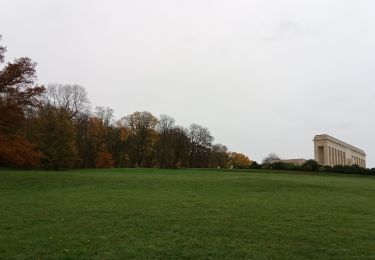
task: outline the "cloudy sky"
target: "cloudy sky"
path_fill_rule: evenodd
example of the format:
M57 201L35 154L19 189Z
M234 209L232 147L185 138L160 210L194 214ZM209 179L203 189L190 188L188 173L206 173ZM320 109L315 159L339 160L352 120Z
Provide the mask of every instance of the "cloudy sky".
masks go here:
M368 166L375 166L375 51L375 1L371 0L283 0L135 0L114 1L72 0L57 1L47 0L0 0L0 33L3 37L2 44L8 47L7 58L28 56L38 63L38 79L40 84L54 83L79 84L87 89L93 106L108 106L114 109L118 118L136 111L149 111L156 115L167 114L175 118L178 124L186 126L194 122L208 127L218 143L226 144L230 150L246 153L253 159L260 161L269 153L274 152L283 158L313 158L313 138L315 134L326 133L364 149L368 155Z

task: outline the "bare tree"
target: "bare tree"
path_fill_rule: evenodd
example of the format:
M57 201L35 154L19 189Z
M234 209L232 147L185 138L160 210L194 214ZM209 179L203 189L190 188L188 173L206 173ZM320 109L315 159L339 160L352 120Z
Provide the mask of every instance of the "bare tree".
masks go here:
M52 106L66 110L70 119L74 118L81 112L88 110L89 106L88 94L84 87L77 85L50 84L47 88L45 95L45 100L46 104L52 105Z
M164 115L160 115L158 123L156 128L160 135L161 134L166 133L172 129L173 129L175 123L175 119L167 115L163 114Z
M264 164L268 164L273 162L278 161L280 160L279 156L274 153L271 153L266 157L262 160L263 165Z
M109 126L113 123L113 116L114 110L108 107L103 107L97 106L95 109L95 113L94 113L97 118L101 119L104 125L104 126L108 127Z
M0 45L0 63L4 62L4 53L6 52L6 48L5 47ZM0 35L0 42L2 38L2 35Z

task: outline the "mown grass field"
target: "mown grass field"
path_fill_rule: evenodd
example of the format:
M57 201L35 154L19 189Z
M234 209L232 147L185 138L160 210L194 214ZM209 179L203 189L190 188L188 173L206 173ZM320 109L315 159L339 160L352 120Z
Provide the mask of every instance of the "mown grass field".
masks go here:
M110 170L83 170L63 172L25 171L0 171L0 259L46 259L94 259L137 258L168 259L172 258L209 259L233 258L276 259L375 259L375 178L343 175L317 175L311 174L220 170L167 170L145 169L114 169Z

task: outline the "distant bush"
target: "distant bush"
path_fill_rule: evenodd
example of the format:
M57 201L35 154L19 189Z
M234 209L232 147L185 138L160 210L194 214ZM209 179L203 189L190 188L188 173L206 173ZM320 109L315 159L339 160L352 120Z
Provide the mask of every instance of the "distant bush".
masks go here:
M277 162L273 163L270 163L262 164L261 168L264 169L282 170L298 170L298 166L295 165L291 163Z
M301 170L308 171L318 171L320 167L318 163L314 160L307 160L304 164L300 166Z
M357 165L345 166L337 165L333 167L323 167L322 165L322 168L324 172L339 173L355 174L366 175L375 175L375 170L374 168L370 169L362 168Z
M252 169L261 169L262 165L263 164L259 164L255 161L253 161L249 168Z

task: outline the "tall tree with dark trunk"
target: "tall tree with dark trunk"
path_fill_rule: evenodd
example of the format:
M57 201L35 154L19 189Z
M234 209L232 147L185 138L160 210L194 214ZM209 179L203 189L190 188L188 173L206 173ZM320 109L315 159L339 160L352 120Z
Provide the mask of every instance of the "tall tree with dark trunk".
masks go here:
M214 138L211 135L208 129L196 124L192 124L189 129L190 149L190 167L208 167L209 161L210 151L212 144Z
M158 141L157 142L155 146L156 150L155 154L158 162L159 167L164 168L169 168L173 167L171 161L173 162L173 151L172 146L173 138L173 132L175 120L171 117L167 115L161 115L159 119L159 121L157 125L157 131L159 135Z
M210 156L210 165L208 165L212 168L218 168L216 167L224 168L228 167L229 161L229 153L227 147L223 145L219 144L216 144L212 146Z
M172 152L170 160L171 164L170 167L172 168L176 168L189 167L189 157L190 145L189 138L187 132L188 132L185 128L181 127L174 127L171 132L171 146Z
M157 165L161 168L175 168L184 167L188 166L187 157L188 159L189 146L190 146L188 137L185 129L174 125L174 119L166 115L161 115L157 126L157 130L159 137L156 143L155 148L155 156L157 160Z
M136 112L122 119L125 125L129 131L129 138L131 154L131 163L132 167L143 167L146 160L151 154L155 143L157 138L157 134L155 129L158 122L158 119L149 112Z

